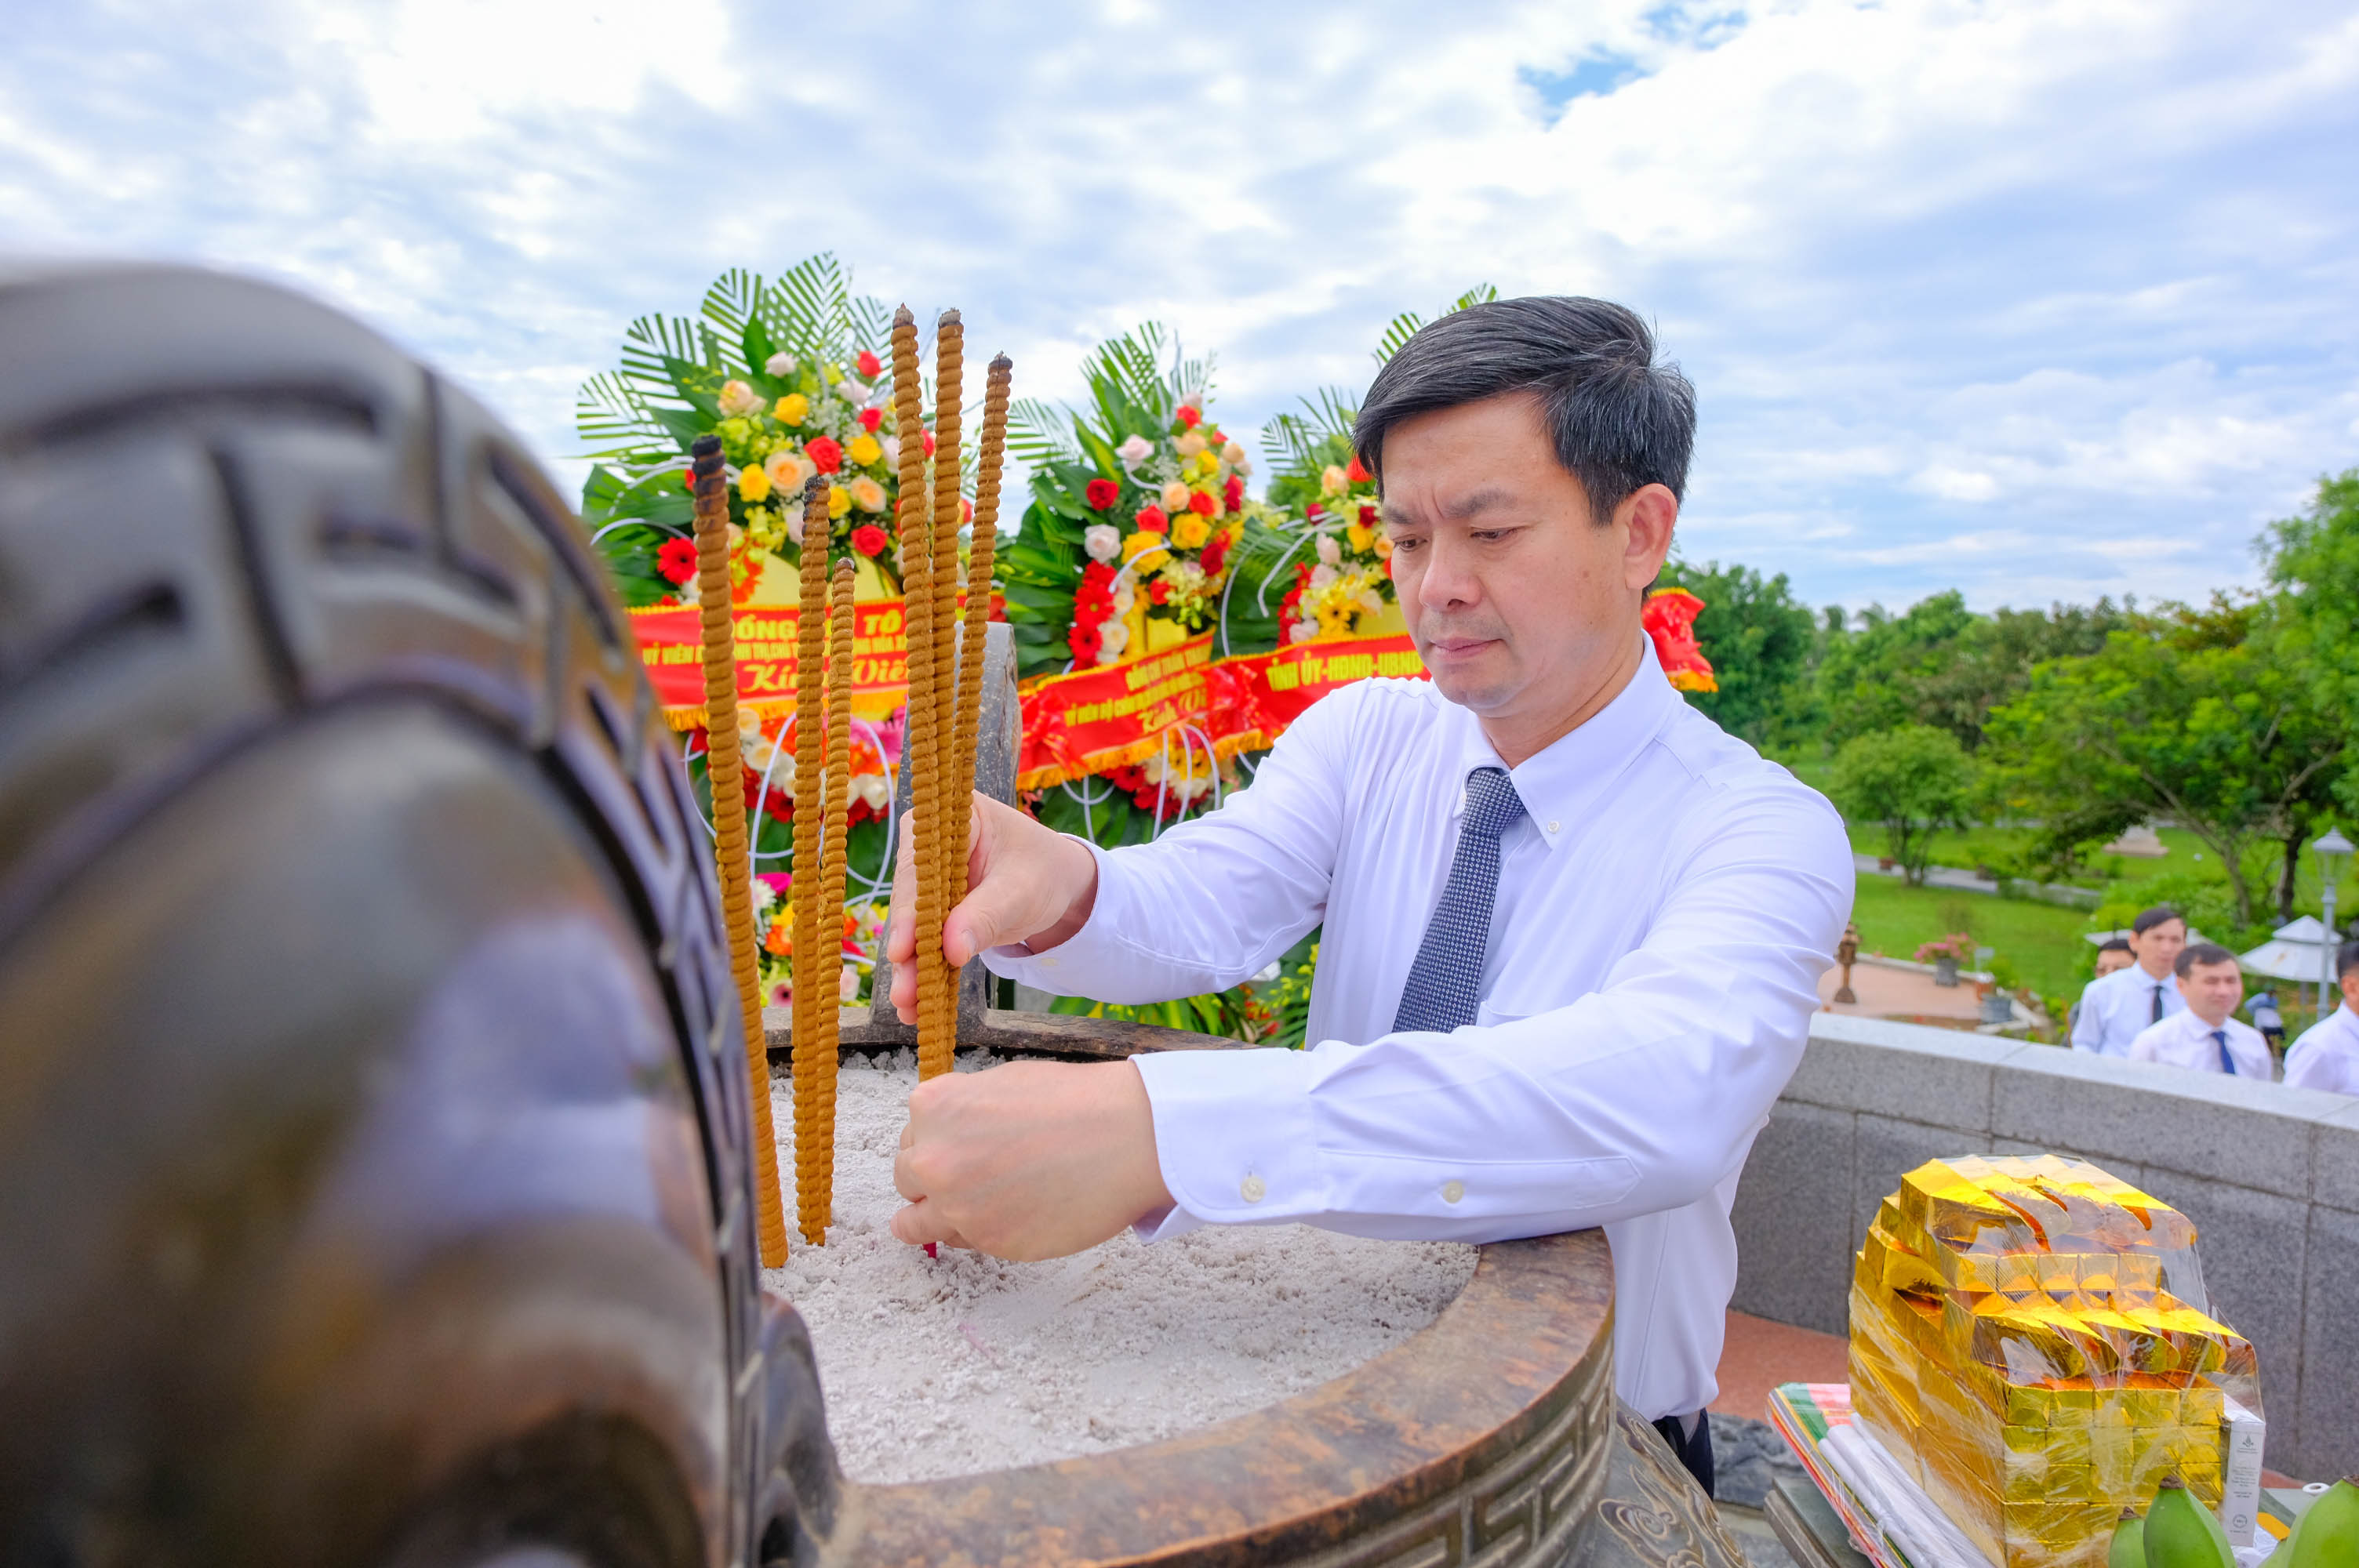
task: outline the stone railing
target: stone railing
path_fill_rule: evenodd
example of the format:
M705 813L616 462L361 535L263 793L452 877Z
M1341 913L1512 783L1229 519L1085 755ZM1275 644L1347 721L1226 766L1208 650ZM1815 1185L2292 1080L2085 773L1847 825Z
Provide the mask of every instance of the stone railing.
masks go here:
M1807 1055L1754 1147L1734 1208L1741 1260L1735 1309L1831 1334L1845 1332L1851 1261L1878 1206L1904 1173L1928 1159L1966 1153L2055 1153L2085 1157L2186 1212L2197 1227L2204 1275L2217 1314L2256 1346L2267 1422L2267 1464L2308 1480L2359 1471L2359 1099L1912 1025L1824 1013L1815 1016Z

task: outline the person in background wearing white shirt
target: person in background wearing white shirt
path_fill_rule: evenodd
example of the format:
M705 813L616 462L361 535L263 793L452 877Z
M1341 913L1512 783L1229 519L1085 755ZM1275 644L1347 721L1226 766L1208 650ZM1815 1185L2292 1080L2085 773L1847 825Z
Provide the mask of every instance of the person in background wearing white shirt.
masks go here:
M2340 945L2335 958L2341 1001L2330 1014L2301 1034L2286 1052L2284 1083L2359 1097L2359 940L2348 940Z
M2243 998L2242 974L2235 954L2211 942L2185 946L2175 959L2176 986L2185 1004L2182 1010L2146 1028L2135 1037L2126 1054L2129 1060L2268 1081L2274 1076L2270 1052L2258 1032L2232 1015Z
M2100 979L2135 964L2136 957L2129 942L2125 938L2113 937L2099 946L2095 957L2093 979ZM2067 1022L2068 1036L2077 1025L2082 1010L2082 1000L2076 1000L2068 1011Z
M2133 923L2130 945L2136 962L2114 973L2093 980L2083 992L2071 1034L2072 1047L2100 1054L2124 1056L2139 1032L2184 1009L2186 1004L2172 980L2175 964L2186 942L2186 924L2179 913L2164 905L2143 911Z
M1692 441L1693 392L1627 308L1588 298L1527 298L1473 306L1426 326L1379 372L1356 423L1356 450L1380 485L1398 597L1430 678L1360 680L1310 708L1225 806L1146 844L1108 852L978 798L967 897L945 920L944 952L1038 988L1125 1003L1232 987L1323 923L1306 1050L1174 1051L1103 1065L1025 1063L931 1079L915 1092L897 1167L896 1236L1028 1259L1075 1252L1135 1224L1152 1240L1207 1223L1309 1223L1364 1236L1481 1242L1603 1226L1615 1259L1615 1387L1710 1489L1709 1405L1737 1264L1729 1212L1748 1150L1802 1054L1817 990L1853 902L1851 855L1841 820L1824 798L1690 708L1669 685L1640 625L1641 602L1669 552ZM914 1014L909 872L904 856L888 936L896 1004Z

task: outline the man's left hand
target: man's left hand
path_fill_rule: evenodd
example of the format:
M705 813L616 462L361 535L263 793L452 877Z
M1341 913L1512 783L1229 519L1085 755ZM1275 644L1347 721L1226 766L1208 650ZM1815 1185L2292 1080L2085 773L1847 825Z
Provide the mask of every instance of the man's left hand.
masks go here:
M1014 1260L1045 1260L1087 1249L1172 1202L1159 1173L1150 1102L1139 1074L1129 1062L1082 1065L1016 1061L978 1072L940 1075L918 1086L894 1166L897 1189L909 1202L892 1220L894 1236L911 1245L939 1242Z

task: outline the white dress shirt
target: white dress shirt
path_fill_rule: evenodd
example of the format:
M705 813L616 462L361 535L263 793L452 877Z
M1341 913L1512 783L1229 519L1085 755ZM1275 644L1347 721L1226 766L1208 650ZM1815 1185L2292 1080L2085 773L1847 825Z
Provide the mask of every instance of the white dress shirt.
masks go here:
M2186 1004L2172 976L2167 975L2158 982L2137 963L2092 981L2084 990L2071 1039L2073 1048L2104 1055L2125 1056L2137 1035L2155 1022L2154 1000L2159 989L2163 1020L2185 1010Z
M2359 1020L2346 1001L2296 1039L2285 1056L2285 1083L2294 1086L2359 1096Z
M2214 1038L2214 1030L2224 1032L2226 1047L2234 1062L2236 1076L2268 1082L2275 1075L2266 1041L2255 1028L2231 1016L2218 1025L2209 1024L2190 1010L2182 1011L2142 1030L2134 1039L2126 1054L2128 1060L2171 1065L2196 1071L2221 1073L2220 1041Z
M1649 1420L1709 1405L1737 1261L1729 1215L1745 1155L1801 1056L1821 976L1849 915L1854 881L1843 823L1824 798L1684 704L1647 648L1631 685L1594 718L1510 773L1527 814L1505 831L1477 1022L1451 1033L1391 1032L1407 978L1451 866L1468 772L1502 763L1473 716L1421 680L1364 679L1315 703L1225 806L1145 845L1098 854L1099 885L1092 917L1076 935L1042 956L1003 947L989 968L1037 988L1136 1003L1223 989L1245 980L1323 920L1307 1049L1157 1054L1135 1058L1151 1098L1161 1172L1176 1207L1142 1227L1154 1238L1203 1223L1307 1223L1365 1236L1481 1242L1603 1226L1614 1256L1616 1390Z

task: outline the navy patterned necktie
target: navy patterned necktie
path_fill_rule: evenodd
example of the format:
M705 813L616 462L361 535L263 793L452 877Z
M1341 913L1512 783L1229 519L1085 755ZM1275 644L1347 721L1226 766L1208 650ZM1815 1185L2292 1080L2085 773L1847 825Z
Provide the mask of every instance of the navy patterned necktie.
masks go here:
M2230 1076L2235 1076L2236 1070L2233 1057L2228 1046L2226 1033L2223 1028L2211 1032L2219 1050L2222 1071Z
M2161 982L2155 982L2153 989L2150 1022L2160 1022L2164 1016L2164 990Z
M1447 1032L1476 1022L1483 970L1497 883L1501 834L1526 813L1506 771L1485 766L1469 773L1460 836L1448 879L1416 955L1393 1025L1393 1031Z

